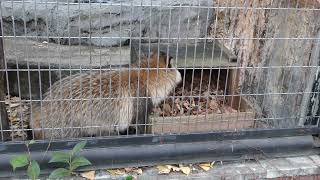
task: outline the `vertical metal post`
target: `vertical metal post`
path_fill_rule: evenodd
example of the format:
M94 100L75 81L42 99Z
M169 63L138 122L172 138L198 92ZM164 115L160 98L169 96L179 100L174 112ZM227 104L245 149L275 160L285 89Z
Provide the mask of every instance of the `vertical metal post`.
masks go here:
M8 131L2 131L5 130L9 130L9 123L8 118L5 107L5 103L4 102L0 102L0 125L1 131L2 141L9 139L10 136ZM4 51L3 44L2 29L1 20L0 22L0 69L3 70L5 67ZM5 97L5 87L4 78L5 74L4 71L2 71L0 73L0 101L4 101Z

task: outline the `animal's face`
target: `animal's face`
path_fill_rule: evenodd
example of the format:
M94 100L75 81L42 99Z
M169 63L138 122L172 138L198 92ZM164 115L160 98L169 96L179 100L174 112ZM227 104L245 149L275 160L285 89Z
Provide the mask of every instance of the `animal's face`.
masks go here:
M180 73L176 68L172 66L171 61L172 61L172 57L163 52L153 52L153 53L150 57L150 66L149 66L152 70L149 71L150 79L150 83L148 87L149 89L150 97L151 95L153 105L155 106L157 105L166 98L175 87L180 83L182 78Z
M159 55L157 52L153 52L153 54L151 57L151 66L152 68L157 67L167 75L167 78L170 78L176 85L180 83L182 79L181 77L181 73L172 65L172 57L161 51L160 50Z
M170 81L174 83L176 85L180 83L182 79L181 77L181 73L177 70L177 68L172 65L172 62L173 58L165 53L160 51L159 55L156 53L155 53L152 55L153 59L153 61L158 63L158 65L157 67L161 68L164 74L166 74L166 77L170 79ZM159 58L159 62L158 60Z
M157 51L153 51L153 52L150 58L151 62L150 66L152 67L150 68L158 68L163 69L172 68L171 62L172 58L172 57L161 51L158 53Z

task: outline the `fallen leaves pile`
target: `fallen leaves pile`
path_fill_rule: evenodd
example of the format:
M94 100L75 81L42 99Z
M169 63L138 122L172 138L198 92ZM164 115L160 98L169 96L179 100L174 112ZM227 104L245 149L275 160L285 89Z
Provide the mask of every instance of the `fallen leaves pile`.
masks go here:
M169 174L172 172L182 173L186 175L188 175L192 173L192 171L197 171L199 170L208 171L215 166L214 165L215 162L205 162L207 163L202 163L191 165L193 164L187 165L178 164L180 165L159 165L155 167L159 175L160 174ZM122 168L118 169L107 169L106 172L113 176L127 176L129 175L134 178L132 179L137 179L137 175L141 175L143 172L143 168Z
M201 73L195 73L192 80L192 73L187 73L185 83L176 88L174 93L173 93L168 96L175 96L168 98L161 104L157 107L153 108L153 114L156 114L160 116L179 116L202 115L215 113L219 114L226 113L234 113L238 111L227 105L225 97L222 95L225 95L224 91L225 81L221 77L217 89L217 80L213 80L216 78L211 78L211 82L208 73L203 73L202 78L201 77ZM208 85L210 80L210 86Z
M110 175L115 176L126 176L125 180L129 179L127 180L132 179L137 179L137 175L141 175L143 172L142 168L136 168L130 167L128 168L112 169L108 169L106 170Z
M6 109L8 116L11 133L11 137L16 140L22 140L27 138L27 134L25 131L28 127L27 117L26 116L28 113L29 108L25 102L21 102L21 99L18 97L12 97L6 96L5 101Z
M135 168L130 167L130 168L114 169L109 169L106 171L112 175L116 176L117 175L123 175L131 173L132 174L136 174L141 175L143 172L144 171L140 168Z
M184 174L188 175L194 170L196 170L195 166L192 165L186 166L180 164L178 165L161 165L157 166L158 172L160 174L169 174L171 172L182 172ZM216 162L211 162L213 163L201 163L196 166L205 171L209 171L210 169L214 167L214 163Z
M157 166L158 172L160 174L169 174L171 172L182 172L184 174L189 175L191 172L193 168L192 165L188 166L178 165L180 166L172 165L159 165L161 166Z

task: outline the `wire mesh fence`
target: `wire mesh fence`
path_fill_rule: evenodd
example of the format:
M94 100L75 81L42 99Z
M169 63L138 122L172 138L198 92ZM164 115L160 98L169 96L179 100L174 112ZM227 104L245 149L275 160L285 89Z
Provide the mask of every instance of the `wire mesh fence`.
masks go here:
M251 1L171 0L167 1L137 0L88 0L30 0L12 1L1 1L1 29L4 55L2 73L5 96L0 99L6 110L8 118L1 116L1 141L5 141L5 134L9 131L11 141L33 139L59 139L131 136L169 134L188 134L233 131L238 132L267 129L283 129L304 127L317 128L319 121L319 66L320 38L319 1Z

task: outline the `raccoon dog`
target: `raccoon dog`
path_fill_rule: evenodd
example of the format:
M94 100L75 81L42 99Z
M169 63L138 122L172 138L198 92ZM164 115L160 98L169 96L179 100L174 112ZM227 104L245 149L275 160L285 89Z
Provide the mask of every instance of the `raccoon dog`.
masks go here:
M133 64L131 69L122 69L111 71L93 71L90 73L81 73L66 77L54 83L48 91L44 94L44 98L41 106L35 105L30 116L30 128L32 129L36 139L47 139L72 138L90 136L116 135L127 132L129 126L137 127L136 133L145 133L145 126L147 117L150 113L151 108L157 105L168 96L171 91L181 82L181 75L179 71L171 65L171 58L162 52L153 52L149 59L145 58L139 63Z

